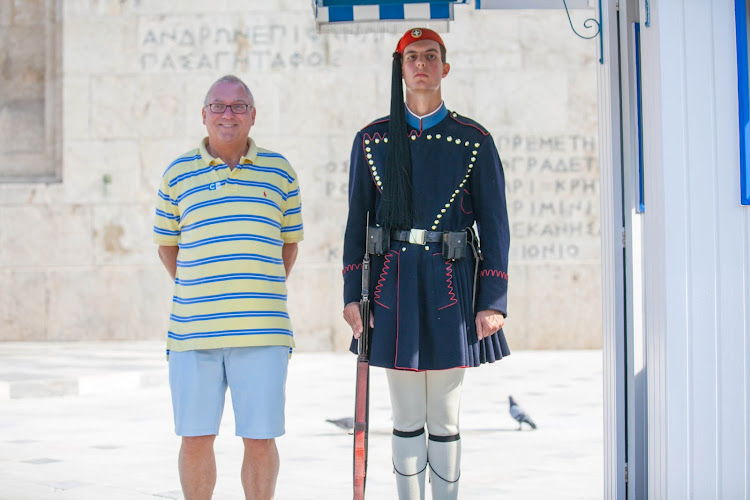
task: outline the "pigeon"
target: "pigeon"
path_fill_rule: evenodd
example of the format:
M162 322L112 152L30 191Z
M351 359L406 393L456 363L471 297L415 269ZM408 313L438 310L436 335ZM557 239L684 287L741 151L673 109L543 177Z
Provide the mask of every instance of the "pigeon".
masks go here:
M345 418L333 419L326 419L326 421L331 423L342 429L347 430L352 430L354 426L354 419L351 417L343 417Z
M536 425L523 409L516 403L512 396L509 396L509 410L511 415L519 424L518 430L521 430L522 425L525 421L531 428L536 429L537 427Z

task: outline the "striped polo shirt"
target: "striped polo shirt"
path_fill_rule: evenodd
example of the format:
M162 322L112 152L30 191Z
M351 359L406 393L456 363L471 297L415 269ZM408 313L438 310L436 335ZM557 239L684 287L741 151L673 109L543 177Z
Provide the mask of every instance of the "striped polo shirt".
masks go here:
M232 347L275 345L294 347L291 323L287 309L287 293L282 248L285 243L296 243L303 239L300 192L295 171L282 155L259 147L249 138L249 150L232 171L220 158L213 158L206 150L207 137L199 147L179 157L165 171L158 194L154 227L154 242L163 246L179 246L176 277L168 333L167 352Z

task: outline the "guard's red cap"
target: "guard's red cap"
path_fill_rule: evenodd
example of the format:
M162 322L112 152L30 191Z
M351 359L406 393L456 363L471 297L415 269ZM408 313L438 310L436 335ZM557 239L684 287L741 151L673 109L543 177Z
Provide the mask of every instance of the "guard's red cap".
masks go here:
M438 33L430 29L424 28L415 28L408 31L402 36L397 45L396 50L397 54L403 54L406 47L412 43L423 40L432 40L436 42L445 49L445 45L442 39Z

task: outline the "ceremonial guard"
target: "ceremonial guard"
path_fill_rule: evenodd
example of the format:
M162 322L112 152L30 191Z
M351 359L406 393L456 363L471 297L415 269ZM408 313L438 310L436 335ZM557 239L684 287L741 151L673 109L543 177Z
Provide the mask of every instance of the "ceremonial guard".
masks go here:
M409 30L399 41L393 58L391 115L366 125L357 135L352 148L349 185L349 209L344 248L344 317L354 331L353 351L362 328L358 309L362 282L361 265L366 250L372 257L370 298L373 304L370 364L387 369L394 424L392 440L393 465L400 499L424 499L427 465L434 500L457 499L460 468L459 402L465 369L498 360L510 353L502 329L506 313L509 234L503 169L491 134L478 123L447 109L441 98L441 83L450 71L442 38L430 29ZM406 88L405 101L402 80Z

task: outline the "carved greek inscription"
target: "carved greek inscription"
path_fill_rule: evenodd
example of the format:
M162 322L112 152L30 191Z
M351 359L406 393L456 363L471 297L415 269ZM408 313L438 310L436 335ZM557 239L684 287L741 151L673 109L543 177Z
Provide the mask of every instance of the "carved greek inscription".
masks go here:
M594 137L578 135L537 136L533 135L509 135L496 137L496 141L505 170L507 199L510 224L511 248L511 258L523 260L550 260L597 259L599 255L600 239L599 202L599 173L596 141Z
M318 68L325 66L337 67L342 65L342 47L350 43L373 44L383 38L383 34L347 35L333 35L326 40L316 33L314 25L308 17L296 16L285 18L253 17L246 20L241 16L179 16L139 19L138 64L141 70L151 72L194 72L206 71L219 72L279 71Z

